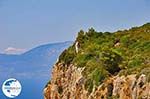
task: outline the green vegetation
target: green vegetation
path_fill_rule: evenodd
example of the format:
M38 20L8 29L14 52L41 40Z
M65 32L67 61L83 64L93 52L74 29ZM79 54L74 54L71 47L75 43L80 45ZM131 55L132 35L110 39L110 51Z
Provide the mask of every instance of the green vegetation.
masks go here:
M61 62L67 64L67 65L71 63L75 57L75 54L74 47L72 46L70 47L66 50L64 50L64 51L59 57L59 62ZM61 59L61 60L60 61L60 59Z
M92 92L93 86L101 84L103 80L112 75L115 75L119 73L119 75L139 74L144 73L148 76L147 80L150 81L150 30L150 23L148 23L144 25L139 27L134 27L128 30L118 31L113 33L107 32L101 33L103 32L96 32L92 27L88 32L84 32L82 29L78 34L78 36L74 44L71 46L61 54L58 61L68 65L71 63L78 67L78 68L83 67L85 68L83 72L82 73L83 75L86 79L85 85L86 89L90 92ZM76 53L75 48L75 43L78 42L79 44L79 51L80 52Z

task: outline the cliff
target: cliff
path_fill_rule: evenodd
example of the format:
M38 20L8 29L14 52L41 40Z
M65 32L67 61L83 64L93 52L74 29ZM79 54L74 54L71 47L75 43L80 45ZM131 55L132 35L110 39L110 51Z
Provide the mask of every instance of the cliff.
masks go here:
M52 73L52 77L45 87L44 92L44 98L47 99L150 99L150 56L149 58L150 52L150 24L148 23L139 27L135 27L128 30L118 31L113 33L107 32L103 33L101 32L96 32L92 27L88 32L80 31L74 44L64 51L60 56L56 64L54 65Z

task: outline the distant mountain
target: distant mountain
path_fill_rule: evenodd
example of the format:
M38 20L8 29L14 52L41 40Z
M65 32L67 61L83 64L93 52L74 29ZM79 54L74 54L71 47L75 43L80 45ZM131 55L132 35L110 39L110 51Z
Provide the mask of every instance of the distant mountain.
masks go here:
M39 46L28 51L20 55L14 55L4 54L0 54L0 85L7 79L12 77L17 79L21 82L22 86L22 90L21 95L16 98L17 99L43 99L42 93L43 89L43 87L50 76L49 76L51 69L53 65L60 53L70 45L73 43L69 41L68 42L58 43L48 44ZM7 99L3 94L0 89L0 98L5 99Z

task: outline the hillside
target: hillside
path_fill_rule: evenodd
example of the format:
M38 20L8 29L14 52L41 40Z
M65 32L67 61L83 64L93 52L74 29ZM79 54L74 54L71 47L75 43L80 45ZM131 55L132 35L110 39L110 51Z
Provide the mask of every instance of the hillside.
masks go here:
M139 27L134 27L130 29L126 30L120 30L116 32L112 33L108 32L97 32L92 28L86 32L82 30L79 32L77 37L73 45L68 48L68 49L63 51L63 53L59 56L59 60L54 66L52 73L52 78L46 86L44 90L45 99L86 99L138 99L136 98L142 99L146 99L150 98L150 39L150 22Z

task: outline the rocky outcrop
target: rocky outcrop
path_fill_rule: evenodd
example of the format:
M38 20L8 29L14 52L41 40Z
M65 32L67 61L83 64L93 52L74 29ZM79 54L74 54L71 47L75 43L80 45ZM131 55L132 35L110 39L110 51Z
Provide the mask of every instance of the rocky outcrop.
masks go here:
M72 64L68 65L64 65L64 64L59 63L55 65L53 69L52 74L51 84L47 84L49 85L44 89L44 98L47 99L150 99L150 83L147 82L146 78L147 77L143 74L138 77L136 76L138 75L119 76L113 76L103 81L103 83L98 86L94 86L93 90L90 94L87 90L86 91L84 86L85 80L85 79L82 75L82 70L83 72L84 68L78 68Z
M87 97L87 91L84 90L84 85L83 87L84 80L81 73L83 69L84 68L77 68L72 65L72 64L68 66L66 65L64 65L60 63L60 64L55 65L53 69L52 76L51 84L50 84L44 89L45 99L72 99L70 98L74 99L78 99L80 97L84 98Z
M149 33L150 27L150 22L144 25L139 27L134 27L128 30L119 31L111 33L109 32L97 32L92 28L85 32L81 30L78 35L74 43L68 49L64 50L60 56L59 55L58 61L53 68L51 79L50 83L45 87L44 91L44 95L45 99L150 99L150 56L149 58L150 52L150 37Z
M79 42L76 42L75 45L75 49L77 54L79 51Z

